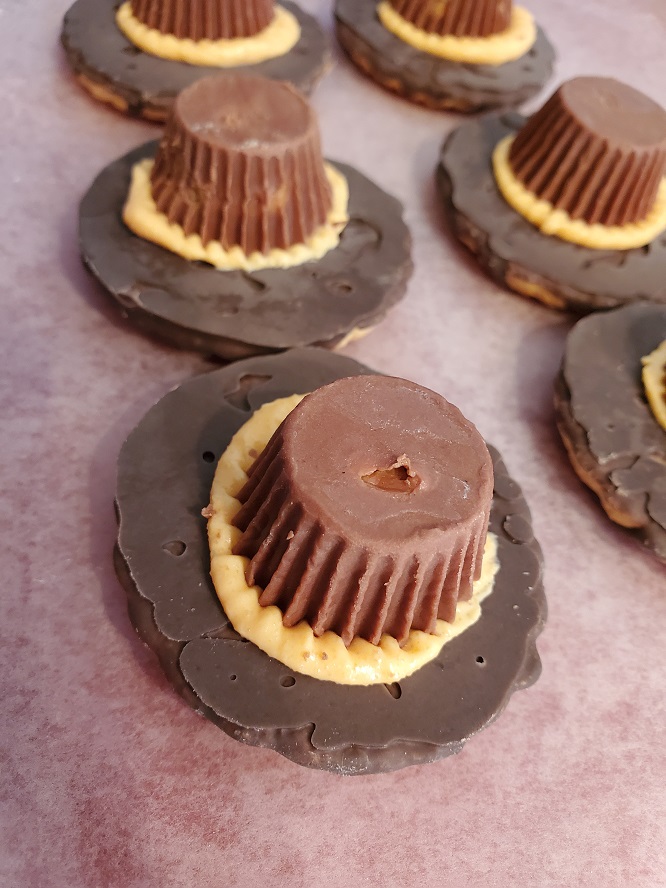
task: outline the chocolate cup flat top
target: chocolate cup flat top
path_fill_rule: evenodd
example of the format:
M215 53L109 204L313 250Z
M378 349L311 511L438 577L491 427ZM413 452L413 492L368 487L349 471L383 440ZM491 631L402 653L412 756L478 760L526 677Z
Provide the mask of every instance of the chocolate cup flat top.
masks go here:
M666 111L651 98L630 86L613 78L603 77L577 77L562 85L560 89L562 100L569 113L582 127L593 132L602 139L638 147L661 147L666 141Z
M411 241L400 203L354 169L342 164L335 165L347 178L350 191L349 222L341 236L340 244L316 262L290 268L255 272L221 271L207 265L189 261L135 235L122 223L121 214L128 190L132 165L142 158L154 156L156 141L139 147L107 167L98 176L83 199L80 208L80 244L84 263L134 322L181 347L197 349L226 359L311 344L333 343L354 328L373 326L402 296L411 271Z
M285 55L253 65L224 69L218 67L198 66L163 59L143 52L128 40L116 25L114 16L122 0L76 0L64 17L61 40L75 73L84 75L126 101L129 114L141 114L144 108L159 112L163 120L177 94L203 76L231 71L263 76L268 78L288 81L306 93L310 92L328 65L330 57L327 39L315 19L288 0L281 3L298 19L302 34L295 47Z
M525 117L510 112L502 114L489 114L478 120L463 124L447 138L441 151L438 178L447 210L463 218L476 246L479 257L489 273L502 283L514 269L523 272L565 299L569 307L580 312L616 307L627 302L642 300L666 302L666 231L645 247L620 251L589 249L543 234L510 206L499 193L492 170L491 156L495 146L505 136L515 134L525 122Z
M523 57L499 66L464 64L442 59L417 49L404 42L382 25L376 13L377 0L336 0L335 14L338 25L348 29L363 46L363 52L379 73L388 78L395 78L406 85L410 92L421 93L434 98L452 97L467 102L476 109L518 104L539 91L551 75L555 52L542 30L538 29L536 42Z
M301 349L278 355L247 360L186 382L155 405L128 438L120 453L116 502L120 520L118 571L128 592L133 620L143 638L154 648L172 682L192 706L239 740L272 748L298 763L348 774L382 772L440 758L459 751L466 739L492 721L507 703L512 692L533 683L541 672L535 641L545 622L546 607L541 582L541 554L532 532L529 509L497 452L491 448L495 471L495 491L489 529L498 536L500 568L493 594L484 602L482 617L473 627L443 649L437 659L397 686L346 687L291 673L284 666L240 638L231 629L210 582L205 522L199 511L207 502L216 462L234 434L259 405L298 392L310 390L341 377L374 372L348 358L315 349Z
M643 515L647 526L644 532L646 542L666 562L666 433L656 420L645 398L641 376L641 358L652 352L666 337L666 307L642 303L586 318L577 324L568 336L561 374L568 394L571 415L585 433L585 447L597 465L596 474L608 488L614 489L622 506L634 515Z

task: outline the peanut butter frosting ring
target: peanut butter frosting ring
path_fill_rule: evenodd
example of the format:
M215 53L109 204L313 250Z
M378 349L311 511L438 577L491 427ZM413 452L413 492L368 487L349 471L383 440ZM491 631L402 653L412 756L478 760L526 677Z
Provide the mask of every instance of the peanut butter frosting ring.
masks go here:
M572 218L565 210L556 208L550 201L539 198L527 189L514 174L509 163L509 154L516 137L507 136L498 143L492 154L493 169L498 187L504 198L514 209L546 235L551 235L581 246L601 250L626 250L642 247L649 244L666 230L666 178L662 179L655 201L647 216L642 221L609 226Z
M71 67L80 84L95 98L130 116L139 116L155 122L165 122L176 95L203 76L236 69L207 63L193 64L161 57L143 51L128 39L116 24L116 12L121 3L113 3L108 0L76 0L64 17L61 40ZM279 5L297 23L300 36L291 49L280 55L240 67L241 72L289 82L308 95L331 64L330 51L326 37L316 20L290 0L285 0Z
M391 635L383 633L377 645L357 636L346 646L341 636L332 630L316 635L306 620L284 627L281 609L274 605L264 606L260 602L263 589L249 585L246 578L249 559L233 553L242 535L233 522L242 506L238 498L239 486L247 482L247 471L253 463L251 452L262 451L281 422L302 401L302 396L295 395L263 405L236 434L220 458L211 490L211 502L205 512L209 519L208 533L211 552L211 574L219 599L234 628L268 654L297 672L346 685L366 685L398 681L410 675L439 654L443 646L475 623L481 615L482 603L492 591L498 564L496 554L497 542L493 534L486 539L482 567L470 598L458 601L454 620L437 620L433 633L412 629L402 645Z
M333 202L325 222L302 242L283 249L274 247L266 253L256 251L248 255L240 246L224 248L219 241L210 241L204 244L199 234L186 235L181 225L170 221L167 216L158 210L150 190L150 175L153 165L153 161L145 160L135 165L132 171L132 179L127 201L123 210L123 220L138 236L164 247L190 261L204 261L221 270L234 270L239 269L250 272L273 268L285 269L320 259L330 250L338 246L341 233L347 223L348 191L346 180L332 165L326 165L325 170L333 196Z
M496 536L499 566L493 592L483 601L481 617L466 631L444 646L436 658L407 679L381 685L348 687L296 673L240 637L230 625L210 581L206 522L199 512L207 504L217 460L236 432L262 405L348 377L373 373L351 359L318 349L296 349L284 354L246 360L184 382L153 407L130 435L119 456L116 498L119 529L116 569L128 596L130 617L142 639L155 651L170 682L191 706L232 737L247 744L271 748L299 764L349 775L386 772L458 753L466 740L492 721L506 705L513 691L532 685L541 670L535 642L545 620L546 609L541 580L541 552L533 536L528 507L497 452L491 448L495 479L489 531Z
M519 57L499 63L475 63L441 57L409 43L384 25L380 19L377 0L335 0L336 33L340 44L351 60L363 73L385 88L409 100L435 110L451 110L470 112L496 107L520 104L539 91L551 75L555 53L543 30L537 26L531 45L527 45ZM476 37L455 39L456 34L446 45L462 48L475 45ZM426 44L441 45L439 34L425 34ZM482 38L481 45L487 49L494 44ZM411 4L420 11L424 4ZM396 4L390 3L394 13Z
M666 231L656 235L648 244L626 249L593 248L544 234L505 198L496 181L492 160L498 145L504 140L513 140L526 123L526 118L512 112L486 115L483 119L467 123L453 131L443 144L437 171L437 179L445 211L459 240L474 253L481 267L501 285L553 308L584 312L614 308L633 301L666 302L666 279L663 272L666 261Z
M300 26L296 17L284 7L276 6L273 20L259 32L250 36L211 39L203 38L195 40L188 37L177 37L148 26L134 15L130 0L126 0L119 8L116 17L117 26L129 40L142 51L168 60L177 61L199 66L213 66L221 68L235 68L256 64L288 54L298 42L300 35Z
M460 36L452 34L441 35L436 33L428 33L407 20L386 0L382 0L378 7L378 15L383 25L401 40L418 49L437 57L464 64L499 65L521 58L531 49L536 40L537 32L533 17L526 9L514 6L507 27L500 32L482 36Z
M135 164L155 158L157 143L151 141L114 162L99 174L81 202L79 235L83 261L125 318L139 329L182 348L192 349L230 360L312 344L338 348L375 327L404 294L412 269L410 232L404 223L401 204L356 170L343 164L327 162L345 178L349 189L348 220L337 245L317 260L287 268L222 271L200 262L193 262L135 235L121 220Z

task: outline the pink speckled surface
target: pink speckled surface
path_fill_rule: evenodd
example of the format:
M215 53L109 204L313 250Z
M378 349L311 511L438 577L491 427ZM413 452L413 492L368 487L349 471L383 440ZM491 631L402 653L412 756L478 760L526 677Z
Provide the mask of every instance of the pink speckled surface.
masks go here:
M432 178L439 142L459 119L415 108L382 92L342 60L316 93L327 154L355 164L403 200L414 235L417 268L406 299L378 331L348 352L383 371L413 378L454 400L502 452L528 497L546 557L550 620L539 644L545 672L533 689L515 695L503 717L452 759L386 776L346 779L302 769L274 754L242 746L194 714L169 688L153 657L134 637L111 563L115 461L121 442L146 409L174 384L210 365L142 338L117 319L79 264L76 247L76 203L95 173L110 160L157 131L121 117L92 102L72 81L56 41L67 0L3 0L0 4L2 115L2 320L0 324L2 431L2 575L0 712L1 788L0 884L5 888L198 888L202 886L380 886L519 888L549 886L658 888L666 884L664 652L666 616L665 571L609 521L571 471L552 426L551 387L569 320L496 289L443 234ZM559 50L558 80L576 73L617 74L664 101L666 16L663 0L531 0L530 4ZM304 0L303 4L329 22L331 2Z

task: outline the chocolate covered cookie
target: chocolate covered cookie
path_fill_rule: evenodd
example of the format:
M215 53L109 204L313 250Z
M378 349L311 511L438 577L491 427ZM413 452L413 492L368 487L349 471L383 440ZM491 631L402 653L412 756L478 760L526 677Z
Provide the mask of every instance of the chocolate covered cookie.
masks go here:
M210 582L205 523L198 513L208 502L216 462L237 431L264 404L321 387L343 377L355 377L373 372L346 358L313 348L244 361L185 383L161 400L130 435L120 454L116 502L120 523L116 563L129 599L130 615L140 635L155 650L170 681L192 706L237 740L274 749L297 763L345 774L377 773L439 758L459 751L466 739L490 722L504 707L513 691L533 683L540 671L535 641L546 616L541 579L541 553L532 533L528 508L497 452L490 448L495 477L488 531L497 538L498 569L492 593L483 601L481 616L474 625L445 645L434 660L400 682L352 687L296 673L239 636L229 623ZM403 462L392 475L374 481L398 480L409 474Z
M259 78L228 75L202 79L179 95L160 143L148 143L108 166L90 187L80 207L80 241L83 261L133 324L178 346L199 350L228 360L310 344L336 347L369 331L403 295L412 269L410 237L398 202L357 171L345 165L323 161L316 118L306 99L290 86Z
M436 178L455 234L475 255L482 268L500 284L551 307L582 312L611 308L636 300L666 302L666 112L646 96L610 78L578 78L563 85L529 121L513 113L489 116L456 129L443 144Z
M360 70L383 87L409 100L435 110L455 110L465 112L520 104L541 89L551 74L555 53L543 31L535 25L527 12L501 0L486 0L481 4L464 0L447 3L425 2L415 3L410 0L337 0L335 7L336 31L341 46Z
M556 384L555 402L558 428L576 473L597 495L610 518L625 528L666 563L666 434L649 403L642 379L642 360L655 351L666 338L666 306L639 303L578 321L568 337L562 369ZM662 365L661 380L666 370Z
M222 71L232 73L240 72L289 82L309 94L330 64L330 53L325 36L315 19L288 0L278 4L271 0L188 0L162 0L158 3L137 0L77 0L65 15L61 36L61 41L77 80L95 98L124 113L158 122L165 122L176 95L200 78Z

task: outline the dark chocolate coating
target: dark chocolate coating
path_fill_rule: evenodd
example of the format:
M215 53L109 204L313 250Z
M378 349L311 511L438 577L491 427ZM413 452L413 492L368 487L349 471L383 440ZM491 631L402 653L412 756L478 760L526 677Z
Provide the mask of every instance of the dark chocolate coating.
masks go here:
M330 64L330 52L326 38L317 21L289 0L282 3L299 21L301 28L300 40L290 52L282 56L253 65L222 69L218 67L198 66L164 59L145 53L129 41L116 25L114 16L122 0L77 0L64 16L61 40L75 75L84 77L127 104L127 114L161 122L167 118L170 107L178 93L203 76L228 72L252 74L289 82L308 95Z
M221 271L203 263L191 262L133 234L120 219L134 162L155 154L156 141L138 148L106 167L93 183L81 203L79 235L83 262L134 325L179 347L197 350L229 360L311 344L333 347L352 329L374 326L403 295L412 270L410 234L402 218L401 204L353 168L340 164L335 165L346 177L350 188L349 219L338 246L317 261L287 269L271 269L257 272Z
M580 476L596 492L609 515L624 525L662 560L666 563L666 431L659 425L646 400L641 377L641 358L651 353L666 337L666 306L641 303L580 320L568 336L561 373L557 382L555 402L558 427Z
M461 126L446 139L441 152L437 178L446 211L456 235L476 256L481 267L500 284L515 290L514 281L521 285L535 285L544 291L543 300L555 307L584 312L610 308L638 300L666 302L666 231L645 247L620 251L589 249L542 233L509 205L498 190L491 165L491 156L495 146L502 138L518 131L525 121L519 114L490 114Z
M539 91L551 75L555 54L543 31L539 28L535 44L522 58L497 66L466 64L449 61L419 50L401 40L382 25L376 13L377 0L336 0L335 11L337 36L344 50L361 70L384 87L410 100L434 109L452 109L468 112L520 104Z
M513 691L531 685L541 672L535 641L545 622L546 606L541 580L541 550L533 536L528 506L494 449L495 491L489 529L498 536L500 567L493 592L484 603L481 620L444 648L435 660L395 686L347 687L292 673L250 643L242 641L229 624L210 582L206 523L199 511L207 504L216 462L236 431L260 405L280 397L310 390L342 377L373 372L348 358L312 348L247 360L185 382L153 407L127 439L119 458L116 504L120 523L116 567L128 594L131 619L142 638L156 653L170 681L187 702L237 740L274 749L297 763L343 774L377 773L437 759L459 751L467 739L492 721L506 705Z

